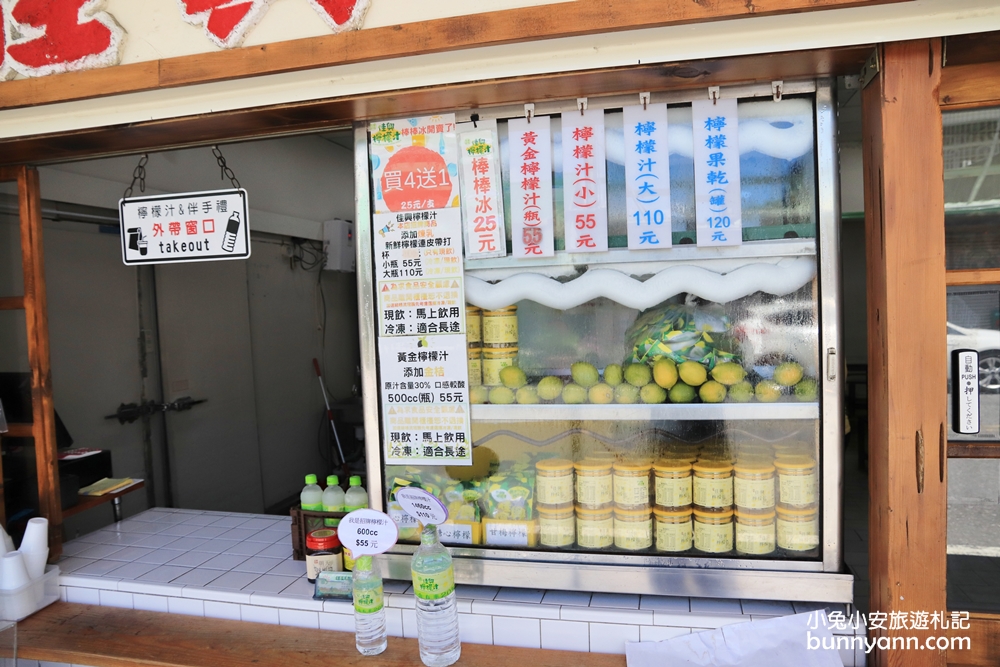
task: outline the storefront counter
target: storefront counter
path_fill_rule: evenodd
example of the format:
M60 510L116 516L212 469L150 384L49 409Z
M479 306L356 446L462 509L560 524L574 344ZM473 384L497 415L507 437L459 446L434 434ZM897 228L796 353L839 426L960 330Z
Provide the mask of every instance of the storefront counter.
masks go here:
M305 579L304 563L292 560L289 518L270 516L156 508L67 543L60 564L62 601L82 604L352 633L354 629L353 606L348 602L312 600L313 587ZM458 585L457 592L462 643L622 654L627 641L655 641L730 624L764 619L825 607L814 603L607 594ZM416 637L414 598L406 581L385 581L388 635L411 639ZM246 631L261 637L272 636L257 629ZM854 656L844 656L846 665L855 665Z

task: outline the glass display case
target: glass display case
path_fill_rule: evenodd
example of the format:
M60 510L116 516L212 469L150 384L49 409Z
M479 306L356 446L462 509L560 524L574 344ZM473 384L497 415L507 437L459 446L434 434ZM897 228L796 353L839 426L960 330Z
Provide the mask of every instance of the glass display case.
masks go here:
M838 219L834 114L830 81L787 83L778 97L769 85L723 88L722 97L738 99L742 243L717 247L698 246L692 99L704 99L705 90L652 94L652 102L667 102L671 245L662 249L629 248L625 159L630 138L622 109L637 102L636 95L588 99L588 109L604 109L608 250L601 252L566 252L559 115L576 111L575 101L536 103L535 114L552 116L555 254L551 257L523 258L513 255L508 121L525 113L519 109L477 109L475 121L497 121L508 250L505 256L463 260L471 465L394 465L386 462L378 389L376 261L373 257L372 198L382 196L368 160L368 127L356 128L359 265L366 414L368 437L369 487L372 498L400 524L400 542L388 556L388 576L403 573L420 531L393 500L398 487L417 485L437 495L451 513L440 534L456 555L456 575L461 582L572 589L775 598L774 585L793 586L798 597L850 601L850 576L840 574L840 500L843 414L839 343ZM459 121L470 119L473 110L455 110Z

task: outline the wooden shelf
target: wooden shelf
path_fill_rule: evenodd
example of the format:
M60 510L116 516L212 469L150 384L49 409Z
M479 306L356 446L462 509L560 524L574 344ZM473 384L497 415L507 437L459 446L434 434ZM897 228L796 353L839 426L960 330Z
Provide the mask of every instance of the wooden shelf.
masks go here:
M62 510L63 517L69 517L90 509L113 501L132 492L140 489L145 486L144 480L137 480L136 482L128 486L101 496L94 496L80 495L78 503L72 507Z

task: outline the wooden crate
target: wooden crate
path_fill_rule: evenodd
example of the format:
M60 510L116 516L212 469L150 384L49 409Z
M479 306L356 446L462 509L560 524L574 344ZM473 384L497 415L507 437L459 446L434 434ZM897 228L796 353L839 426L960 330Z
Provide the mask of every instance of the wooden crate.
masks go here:
M343 518L348 513L344 512L328 512L308 510L302 510L300 506L295 506L290 509L290 514L292 518L291 533L291 539L293 551L293 560L305 561L305 546L307 530L307 519L312 518L322 519L329 518Z

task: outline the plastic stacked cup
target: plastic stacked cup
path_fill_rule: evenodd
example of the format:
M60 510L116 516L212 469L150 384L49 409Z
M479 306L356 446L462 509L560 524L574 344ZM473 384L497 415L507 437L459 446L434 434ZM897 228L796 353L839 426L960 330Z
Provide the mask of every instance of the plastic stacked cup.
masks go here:
M48 520L44 518L32 518L28 522L19 550L23 555L28 574L32 580L40 578L44 573L49 550L48 545Z
M19 620L28 616L37 609L37 605L31 581L27 571L22 552L14 551L6 554L0 558L0 591L5 592L2 596L3 604L2 615L4 620Z

